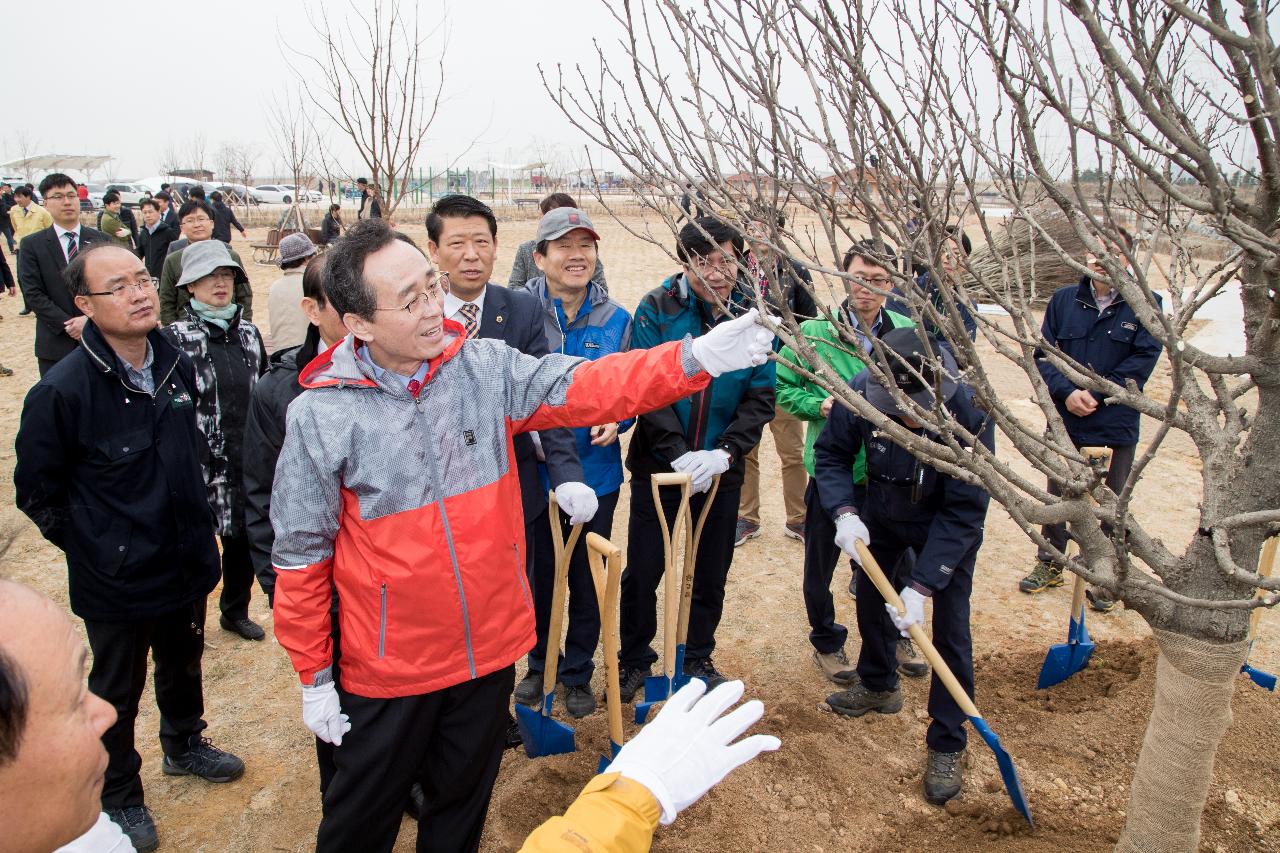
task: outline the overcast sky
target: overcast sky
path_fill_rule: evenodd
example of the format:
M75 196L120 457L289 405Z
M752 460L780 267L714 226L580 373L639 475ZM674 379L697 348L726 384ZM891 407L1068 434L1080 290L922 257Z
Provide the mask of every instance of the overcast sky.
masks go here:
M283 55L279 33L303 51L316 44L304 10L319 8L321 2L297 0L147 0L104 3L99 0L23 3L4 1L2 16L6 35L4 102L8 123L0 124L0 163L20 156L16 121L22 120L39 153L110 154L116 178L141 177L157 173L162 151L171 143L181 150L197 129L204 132L211 155L224 142L248 143L258 149L258 174L268 174L279 161L265 126L271 93L293 79ZM438 168L461 157L460 166L527 162L551 145L563 158L585 164L581 140L543 90L536 65L595 63L592 37L616 42L620 29L596 0L452 0L446 7L450 34L445 85L447 99L418 164ZM433 23L443 5L437 0L421 0L424 23ZM328 0L323 5L340 14L345 4Z

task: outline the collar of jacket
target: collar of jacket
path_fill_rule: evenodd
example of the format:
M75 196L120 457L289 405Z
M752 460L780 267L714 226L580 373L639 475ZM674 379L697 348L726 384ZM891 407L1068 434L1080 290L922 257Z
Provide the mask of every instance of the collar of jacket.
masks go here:
M80 344L95 366L104 374L115 374L131 389L141 393L146 393L132 385L118 364L117 355L93 322L86 321L81 337ZM168 374L178 361L180 353L157 329L147 333L147 339L151 344L153 355L153 373L163 376Z
M1091 276L1084 275L1080 280L1077 291L1076 300L1095 311L1097 310L1097 303L1093 292ZM1112 287L1114 297L1108 308L1109 309L1126 303L1122 292L1118 288Z
M210 323L193 310L189 303L180 309L182 314L181 319L200 325L207 335L214 336L223 336L230 333L238 327L243 315L243 307L236 302L237 310L231 319L225 332L215 324Z
M355 334L348 334L345 338L312 359L300 373L298 381L303 388L344 387L356 387L377 389L396 397L413 400L414 396L393 377L379 382L371 367L356 354ZM443 322L445 333L454 335L440 355L429 361L424 386L431 381L440 366L455 356L461 349L466 339L465 328L456 321L446 318Z
M525 282L524 289L538 298L542 303L546 311L550 313L554 311L553 299L550 295L545 274ZM588 283L586 291L586 303L593 309L608 302L610 297L593 281Z

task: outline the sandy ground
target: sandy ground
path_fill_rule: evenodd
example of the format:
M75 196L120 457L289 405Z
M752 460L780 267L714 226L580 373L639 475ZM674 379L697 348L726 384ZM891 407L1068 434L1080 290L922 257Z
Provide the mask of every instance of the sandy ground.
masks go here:
M1033 688L1047 646L1063 640L1069 600L1065 589L1027 598L1015 586L1033 562L1033 548L998 505L991 507L972 600L979 706L1016 760L1039 826L1029 832L1008 805L991 752L972 737L966 790L950 810L928 807L920 797L927 684L904 680L907 702L902 714L850 720L819 709L831 689L812 664L800 588L802 548L782 535L783 509L771 436L766 429L763 453L763 536L737 550L715 659L722 672L743 679L768 710L760 729L779 734L784 747L739 771L655 838L655 850L832 851L966 850L1099 851L1111 848L1122 824L1128 788L1153 694L1154 646L1140 617L1122 610L1089 619L1098 646L1091 669L1049 692ZM234 784L219 786L161 775L155 706L148 687L138 725L143 777L165 850L201 851L301 851L311 849L320 812L312 736L301 723L297 680L277 642L248 643L217 628L216 596L211 596L204 670L209 735L247 761L246 776ZM1223 744L1203 826L1203 851L1273 850L1280 813L1280 756L1258 745L1272 737L1280 720L1276 698L1240 678L1235 699L1235 722ZM603 711L577 722L578 753L534 760L508 752L494 794L483 850L511 850L543 819L564 809L592 774L607 736ZM1149 470L1137 493L1136 511L1152 531L1177 547L1193 530L1199 482L1194 448L1175 435ZM632 216L622 225L600 214L601 251L613 295L630 308L675 267L662 249L635 236L647 226ZM15 433L25 389L36 381L31 318L17 317L17 301L1 301L0 359L17 373L0 381L0 425ZM66 603L63 556L20 517L18 540L4 558L3 574L27 582ZM501 223L496 279L504 283L517 244L533 235L535 221L525 218ZM998 362L991 369L1014 408L1038 421L1025 378ZM1263 670L1280 670L1280 617L1266 615L1253 659ZM266 328L266 292L279 270L250 264L259 325ZM0 502L12 507L12 444L0 448ZM855 624L843 568L833 584L838 615L847 626ZM625 547L626 494L615 521L615 542ZM415 825L406 819L396 850L412 850ZM265 597L256 596L251 615L271 628ZM1149 387L1153 395L1168 394L1168 374L1158 371ZM425 232L419 224L404 229L425 245ZM252 255L237 235L242 258Z

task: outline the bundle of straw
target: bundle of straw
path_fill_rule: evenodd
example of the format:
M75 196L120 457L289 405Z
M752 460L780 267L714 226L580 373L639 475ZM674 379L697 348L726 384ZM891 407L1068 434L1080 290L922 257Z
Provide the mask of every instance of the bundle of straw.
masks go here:
M1080 274L1068 264L1063 254L1082 263L1087 250L1068 219L1059 213L1035 217L1036 229L1023 217L1011 217L999 223L990 223L991 241L975 249L968 261L969 272L965 285L975 300L989 299L992 291L1008 298L1016 304L1044 305L1057 288L1078 280Z

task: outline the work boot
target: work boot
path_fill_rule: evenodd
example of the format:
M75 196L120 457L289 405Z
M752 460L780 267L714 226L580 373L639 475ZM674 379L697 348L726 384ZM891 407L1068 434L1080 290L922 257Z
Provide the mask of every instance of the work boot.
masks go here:
M1115 602L1110 598L1108 593L1102 590L1096 590L1089 587L1086 591L1086 597L1092 609L1101 613L1106 613L1110 611L1114 608Z
M744 518L738 517L735 532L735 539L734 543L735 547L740 546L750 539L757 538L761 535L761 529L759 524L750 521Z
M224 615L220 617L220 625L223 629L237 634L246 640L259 641L264 639L265 633L262 627L248 618L244 617L232 619Z
M920 678L926 676L929 671L928 664L921 659L911 639L907 638L901 638L897 641L896 654L899 673L904 676L914 678Z
M875 711L882 714L894 714L901 710L903 703L903 696L900 688L889 691L874 691L867 688L860 680L856 680L848 689L829 695L826 700L827 705L835 712L846 716L859 717L870 711Z
M158 848L158 839L154 822L147 807L142 805L105 809L108 818L119 826L122 831L129 839L135 850L141 853L150 853Z
M1032 571L1019 582L1019 591L1031 594L1038 593L1050 588L1063 586L1064 582L1062 575L1062 569L1049 562L1039 559Z
M652 673L649 667L643 669L621 666L619 676L621 702L631 702L637 693L643 689L646 679Z
M596 701L590 689L590 684L572 686L562 685L565 709L575 718L582 718L596 711Z
M162 769L165 774L174 776L195 775L210 782L223 783L234 781L243 774L245 767L243 761L234 755L216 748L208 738L201 737L186 753L174 756L164 755Z
M965 750L948 753L929 749L923 785L926 802L936 805L942 805L959 794L963 783L963 773L962 768Z
M517 685L514 691L514 700L519 704L532 707L540 704L543 693L543 671L530 669Z
M843 647L832 653L821 653L815 649L813 655L813 659L828 680L847 688L857 680L856 672L850 663Z
M683 667L683 673L688 676L702 679L705 683L708 693L728 680L720 673L716 669L710 657L699 658L686 658Z
M784 527L784 535L789 538L796 540L802 543L805 541L804 530L804 526L803 522L787 522Z

